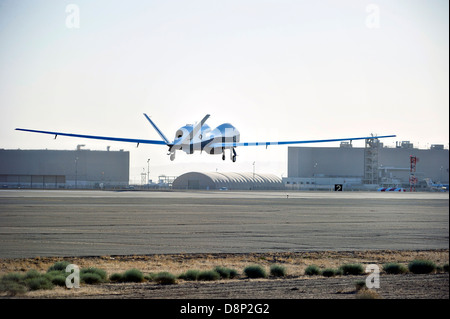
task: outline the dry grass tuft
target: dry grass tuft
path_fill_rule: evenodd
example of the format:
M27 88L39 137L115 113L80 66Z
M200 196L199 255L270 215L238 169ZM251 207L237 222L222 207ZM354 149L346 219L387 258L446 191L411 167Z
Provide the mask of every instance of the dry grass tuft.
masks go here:
M356 294L356 299L382 299L380 295L375 291L371 289L362 288L364 289L360 289Z

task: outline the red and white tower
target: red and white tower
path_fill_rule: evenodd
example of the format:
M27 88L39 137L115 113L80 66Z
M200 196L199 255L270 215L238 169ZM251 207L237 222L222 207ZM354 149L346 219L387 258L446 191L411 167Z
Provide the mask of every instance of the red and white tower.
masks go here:
M416 169L416 165L418 161L418 158L415 156L410 155L410 176L409 180L410 184L410 192L415 192L416 190L416 185L418 181L417 177L415 175Z

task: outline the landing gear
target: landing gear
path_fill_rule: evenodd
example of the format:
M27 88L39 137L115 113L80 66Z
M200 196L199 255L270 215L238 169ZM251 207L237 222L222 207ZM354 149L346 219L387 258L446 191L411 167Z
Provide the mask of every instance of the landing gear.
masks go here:
M236 153L235 148L232 148L230 152L230 154L232 162L236 162L236 158L237 154Z
M232 162L236 162L236 158L237 156L236 152L234 148L230 148L230 160L231 158ZM225 149L223 149L222 152L222 160L225 160L226 156L225 155Z
M168 154L170 154L170 160L173 161L175 160L175 151L172 152Z

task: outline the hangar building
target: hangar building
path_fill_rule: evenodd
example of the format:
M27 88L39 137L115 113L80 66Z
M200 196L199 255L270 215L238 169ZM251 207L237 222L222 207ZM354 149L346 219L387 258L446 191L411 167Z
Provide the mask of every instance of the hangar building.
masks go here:
M410 155L418 158L414 175L418 178L419 182L416 189L426 189L429 182L449 184L449 150L440 145L433 145L428 149L416 149L409 141L397 142L397 147L385 147L376 139L366 141L366 146L362 148L353 148L350 143L341 143L341 147L288 147L288 177L282 180L288 189L334 189L334 184L343 184L344 188L351 189L359 189L383 187L399 187L410 188L409 180L411 171Z
M114 188L127 187L129 182L129 152L121 151L94 151L79 148L78 146L77 150L8 150L0 149L0 187L5 188Z
M224 173L214 172L210 173L194 172L189 172L177 177L172 184L172 189L183 189L214 190L218 189L239 190L275 190L284 189L284 185L280 177L270 174L236 173Z

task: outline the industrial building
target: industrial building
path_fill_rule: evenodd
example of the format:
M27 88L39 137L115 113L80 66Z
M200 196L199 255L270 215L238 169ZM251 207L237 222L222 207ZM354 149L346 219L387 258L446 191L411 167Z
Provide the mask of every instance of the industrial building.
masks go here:
M180 176L173 181L172 188L175 189L186 189L209 190L275 190L284 189L284 185L280 177L270 174L240 173L224 173L214 172L210 173L196 172L189 172Z
M81 188L95 189L102 188L119 188L128 186L129 180L129 152L120 151L97 151L83 149L79 145L76 150L0 150L0 187L5 188L68 188L72 189Z
M433 145L428 149L416 149L409 141L399 142L395 148L384 147L377 138L366 140L364 148L354 148L351 143L341 143L339 148L323 147L288 147L288 177L282 179L288 189L321 190L333 190L336 184L343 185L344 190L369 189L375 189L379 187L403 187L409 190L411 177L417 178L416 190L427 190L430 181L448 184L449 178L449 150L440 145ZM417 159L416 163L412 164L413 157Z

